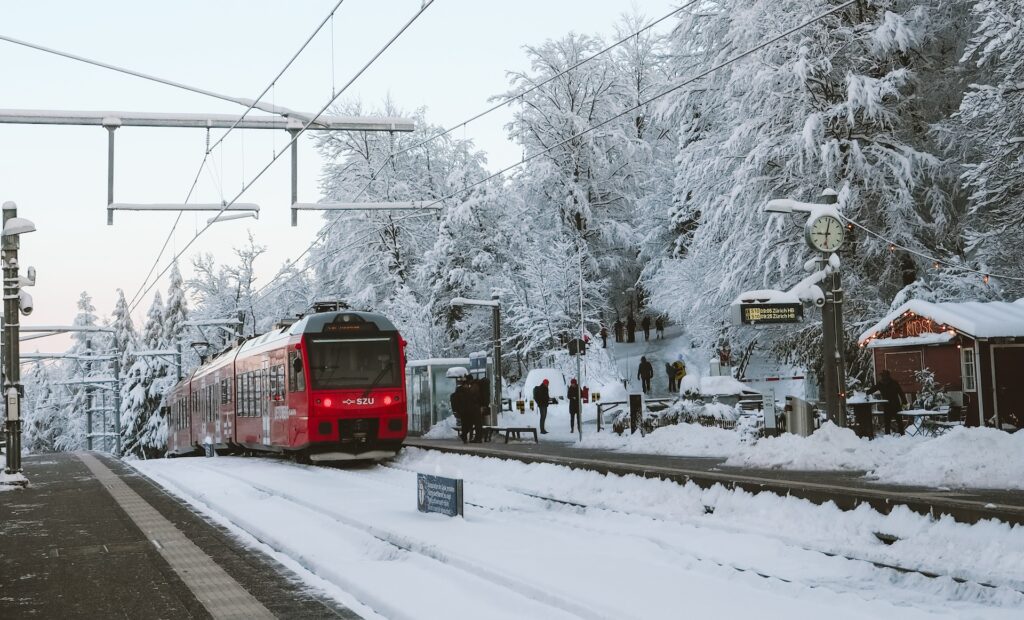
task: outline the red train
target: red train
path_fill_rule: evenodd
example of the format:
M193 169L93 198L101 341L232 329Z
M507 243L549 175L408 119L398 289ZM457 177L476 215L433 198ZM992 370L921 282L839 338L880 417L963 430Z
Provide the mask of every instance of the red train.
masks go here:
M378 314L344 310L307 315L291 325L251 339L208 360L167 394L164 411L168 418L168 455L196 454L209 442L221 453L255 450L290 454L301 460L326 461L391 458L398 453L407 434L405 398L405 342L391 321Z

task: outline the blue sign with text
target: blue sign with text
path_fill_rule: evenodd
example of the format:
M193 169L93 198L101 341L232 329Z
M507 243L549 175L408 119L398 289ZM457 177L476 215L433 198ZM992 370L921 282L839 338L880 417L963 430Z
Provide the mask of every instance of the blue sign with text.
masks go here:
M435 512L451 516L463 516L463 480L430 475L420 473L417 477L417 507L420 512Z

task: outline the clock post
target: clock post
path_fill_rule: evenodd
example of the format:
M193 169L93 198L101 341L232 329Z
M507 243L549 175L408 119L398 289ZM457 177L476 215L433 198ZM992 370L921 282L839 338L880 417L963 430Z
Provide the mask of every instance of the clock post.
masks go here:
M846 427L846 391L843 318L842 310L843 302L843 294L839 269L834 269L824 280L825 303L821 306L823 330L823 373L826 410L830 421L840 427ZM837 194L832 190L824 190L822 197L825 204L833 205L837 203ZM839 221L838 243L830 240L828 250L837 250L842 242L843 226ZM814 249L821 249L820 242L811 244ZM821 262L827 262L827 255Z
M787 199L771 199L766 206L767 212L791 214L797 212L808 214L804 235L808 246L822 254L811 265L817 264L818 270L814 276L821 287L814 304L821 307L823 328L822 349L822 365L824 400L829 420L838 426L845 427L846 389L843 320L842 315L843 293L839 271L841 264L837 253L844 243L845 229L837 206L838 196L834 190L828 188L822 192L822 203L805 203Z

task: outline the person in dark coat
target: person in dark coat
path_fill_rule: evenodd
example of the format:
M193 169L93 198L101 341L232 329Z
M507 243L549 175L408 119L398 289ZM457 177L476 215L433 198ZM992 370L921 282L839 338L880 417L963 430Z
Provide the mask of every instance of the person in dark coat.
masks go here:
M676 382L676 371L670 363L666 362L665 365L665 369L668 379L668 389L670 393L678 392L678 386Z
M483 436L482 422L483 418L483 407L487 402L486 390L482 389L481 381L471 378L466 381L465 411L463 415L463 429L468 429L467 437L470 442L477 443L482 442Z
M665 320L664 316L658 316L655 322L656 334L656 339L664 339Z
M626 322L627 336L627 342L631 343L635 342L636 321L631 313L628 317Z
M532 395L540 413L540 433L547 434L545 427L546 417L550 399L549 387L549 381L545 378L540 385L534 386Z
M600 336L602 340L602 348L607 348L608 330L606 326L602 325L600 332Z
M467 416L467 411L470 405L469 400L471 398L467 381L467 377L459 377L457 380L457 385L450 397L451 407L460 429L459 436L464 443L468 442L471 431Z
M651 389L651 382L654 373L653 366L647 359L646 357L642 357L638 369L638 373L637 377L641 380L642 386L643 393L649 393Z
M581 417L581 391L576 379L572 379L567 391L567 396L569 405L570 421L570 426L571 432L575 430L575 425L579 424L581 429L582 422Z
M890 434L890 425L894 426L899 435L904 434L904 426L899 413L906 402L906 397L900 385L892 376L889 370L885 369L881 371L879 379L867 392L871 393L878 392L886 402L883 407L884 421L884 430L886 434Z
M644 316L641 322L641 325L644 332L645 341L649 341L649 337L651 325L651 320L649 316Z
M617 343L621 343L624 341L623 334L624 324L618 317L613 326L614 330L615 340Z

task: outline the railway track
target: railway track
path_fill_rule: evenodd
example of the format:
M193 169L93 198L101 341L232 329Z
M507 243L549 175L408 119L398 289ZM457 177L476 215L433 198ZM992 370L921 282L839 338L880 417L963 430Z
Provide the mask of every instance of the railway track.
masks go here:
M432 544L364 522L334 510L326 509L307 499L254 481L246 477L212 467L202 467L204 474L209 473L239 482L262 494L285 501L306 511L315 513L381 543L392 547L401 553L416 555L432 563L432 569L438 574L448 573L450 579L459 582L475 579L483 580L495 588L502 589L504 598L512 597L536 605L543 605L553 612L541 616L546 618L567 617L601 619L626 618L619 609L608 613L523 580L518 580L460 555L443 550ZM265 530L238 515L225 514L222 508L210 502L205 494L184 488L164 478L161 483L174 488L180 493L206 506L208 510L221 515L238 528L247 532L279 553L291 555L285 547ZM382 604L381 597L362 591L363 587L351 582L335 583L346 589L369 607L382 611L392 618L417 618L414 614ZM304 558L291 556L308 571L319 574L322 568Z
M903 575L913 575L932 580L948 579L960 585L987 590L1005 589L1021 596L1024 603L1024 583L995 583L973 579L937 570L907 567L890 561L868 557L849 550L827 550L811 547L796 539L771 532L759 531L689 518L685 514L671 522L662 517L639 511L626 511L546 496L511 486L473 480L473 485L480 485L529 498L549 504L562 506L575 510L618 514L648 519L653 522L669 525L685 523L694 527L712 529L726 533L762 536L774 539L787 546L827 557L868 564L878 569L890 570ZM742 572L751 572L765 578L774 578L786 582L790 580L751 568L722 563L709 558L701 559ZM379 467L416 474L415 470L391 464L383 464ZM634 532L637 536L662 545L664 540ZM495 510L501 508L468 502L465 503L484 509ZM883 544L891 544L891 539L883 535L876 535ZM705 513L713 513L713 507L704 506Z

